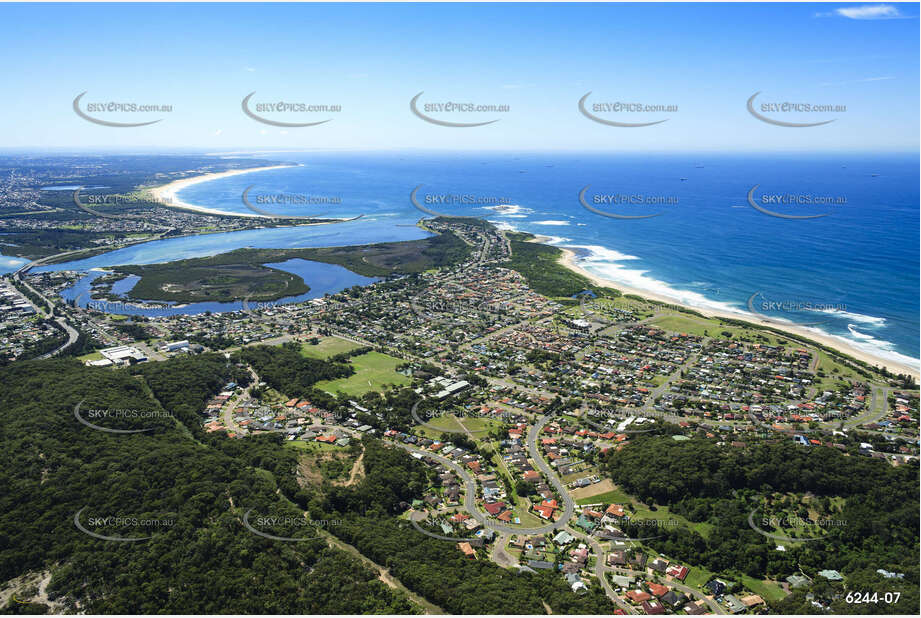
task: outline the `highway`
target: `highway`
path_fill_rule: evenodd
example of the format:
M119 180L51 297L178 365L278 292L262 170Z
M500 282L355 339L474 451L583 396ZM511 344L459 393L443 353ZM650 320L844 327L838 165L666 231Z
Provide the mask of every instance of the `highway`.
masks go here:
M75 252L67 252L56 256L52 256L31 262L21 267L12 274L14 278L31 292L44 301L47 307L51 308L51 312L46 312L45 308L37 306L33 301L26 296L26 300L33 306L38 316L52 316L54 311L52 303L22 278L22 274L26 272L34 266L40 264L46 260L63 255ZM39 359L46 359L56 355L75 343L79 336L78 331L71 326L62 315L53 319L67 335L67 340L60 346L54 350L36 357Z

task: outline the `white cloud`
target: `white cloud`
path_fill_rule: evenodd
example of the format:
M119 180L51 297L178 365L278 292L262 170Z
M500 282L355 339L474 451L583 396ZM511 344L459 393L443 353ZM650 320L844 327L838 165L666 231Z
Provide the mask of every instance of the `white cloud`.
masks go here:
M244 67L244 70L248 72L256 72L256 69L252 67Z
M887 4L877 4L873 5L849 6L835 9L832 13L818 13L817 16L839 16L857 20L866 20L897 19L907 17L902 15L897 7Z
M860 79L838 82L826 82L818 85L822 87L863 83L885 81L895 79L893 76L881 76L879 77L871 77Z

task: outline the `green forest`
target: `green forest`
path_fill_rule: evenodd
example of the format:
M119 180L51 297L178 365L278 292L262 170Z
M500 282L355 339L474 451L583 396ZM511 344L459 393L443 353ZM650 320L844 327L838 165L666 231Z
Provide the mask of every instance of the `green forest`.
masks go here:
M602 457L603 471L624 490L655 509L662 506L692 522L710 524L707 536L686 527L666 526L656 528L657 538L645 542L658 552L714 572L782 580L789 575L803 573L814 579L820 570L841 571L848 590L902 591L898 609L907 614L918 607L918 464L891 466L887 462L860 456L850 456L827 447L804 448L784 440L737 448L698 438L678 443L667 436L643 436L634 438L625 448ZM776 551L778 541L758 533L749 524L749 516L754 510L760 523L766 514L780 514L777 494L807 495L832 523L814 540L787 544L786 551ZM810 610L801 593L785 599L784 613ZM904 579L885 579L875 570L879 569L906 574ZM641 537L649 528L627 525L624 532ZM808 521L808 511L800 506L798 515ZM838 608L852 614L861 607Z
M302 356L300 352L300 344L290 342L279 346L252 346L246 347L235 353L235 358L251 365L262 379L271 387L291 397L308 398L315 400L328 400L329 396L313 387L317 382L347 377L354 373L354 368L347 362L332 360L323 360Z
M247 532L240 520L245 509L297 518L303 512L279 494L272 474L258 467L265 441L253 441L254 452L235 454L194 439L183 422L198 422L193 415L216 390L207 385L221 385L235 376L222 357L212 356L146 366L150 373L90 369L72 360L31 361L0 369L0 435L4 445L0 481L0 576L5 581L25 573L52 569L49 598L70 612L105 613L344 613L416 611L405 596L389 588L353 558L319 540L282 544ZM120 427L150 428L138 434L116 434L95 430L78 423L72 410L83 400L85 409L156 410L170 414L156 419L120 419ZM109 522L92 530L110 536L130 537L149 533L150 539L139 542L102 541L77 530L73 516L83 508L83 523L117 517L130 523ZM39 613L45 608L10 601L3 611ZM168 526L142 530L130 520L170 522Z
M561 255L561 249L547 245L528 241L534 237L529 234L508 233L512 254L510 259L503 266L517 271L525 277L529 287L539 294L550 297L570 297L591 288L592 284L588 279L569 270L558 262Z
M87 612L94 613L420 613L422 608L399 589L383 584L375 570L341 547L346 542L399 579L408 589L444 611L458 613L544 613L544 602L556 613L610 613L613 607L597 585L585 595L572 594L563 578L549 574L518 574L486 561L467 561L452 543L421 535L396 516L430 483L431 471L405 453L370 438L364 441L365 478L352 487L333 486L328 480L310 486L297 476L298 452L284 446L280 435L234 439L202 432L200 410L229 380L245 385L249 374L235 362L215 353L119 369L89 368L72 359L29 361L0 368L0 437L5 445L0 473L0 578L6 582L23 575L50 572L46 603L9 599L3 613ZM342 371L340 364L305 359L287 374L283 364L293 359L283 347L276 356L256 347L246 351L252 361L285 385L285 393L329 373ZM330 522L311 526L262 525L267 534L306 540L286 543L249 532L242 518L250 511L252 518ZM109 429L145 429L140 433L121 434L89 428L74 417L78 404L84 416L100 410L141 412L140 416L107 417L93 421ZM117 540L101 540L77 528L75 518L85 530ZM404 392L391 403L403 404L410 399Z

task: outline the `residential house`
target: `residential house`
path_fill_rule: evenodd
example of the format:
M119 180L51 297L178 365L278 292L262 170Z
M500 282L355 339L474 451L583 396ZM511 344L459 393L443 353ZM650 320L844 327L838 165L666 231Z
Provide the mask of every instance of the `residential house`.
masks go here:
M668 566L666 570L666 574L680 581L683 581L689 573L688 567L683 566L676 563L673 563Z
M747 607L750 608L759 605L764 604L764 600L758 595L750 595L740 598L741 602Z
M652 596L648 593L639 589L628 591L625 595L630 601L636 604L652 599Z
M484 505L484 509L491 515L495 517L500 513L505 510L505 503L500 501L496 502L488 503Z
M728 594L723 597L723 600L727 608L730 613L735 614L741 613L747 609L744 603L741 602L738 598L731 594Z
M726 583L718 579L714 579L707 583L704 587L710 591L713 596L717 597L722 596L725 592L727 588Z
M572 542L575 538L568 532L562 529L553 539L554 543L560 546L565 546Z
M664 604L670 607L677 607L683 604L687 601L687 597L680 592L677 592L673 590L669 590L668 592L660 597L660 601Z
M459 542L457 545L459 549L463 552L468 559L476 559L476 550L471 546L469 542Z
M656 559L649 563L649 567L653 570L660 573L665 573L668 566L668 562L660 558L656 558Z
M626 556L626 552L623 550L612 550L608 556L607 561L608 566L619 566L627 564Z
M665 613L665 608L662 603L656 601L648 600L641 603L644 612L648 615L660 615Z

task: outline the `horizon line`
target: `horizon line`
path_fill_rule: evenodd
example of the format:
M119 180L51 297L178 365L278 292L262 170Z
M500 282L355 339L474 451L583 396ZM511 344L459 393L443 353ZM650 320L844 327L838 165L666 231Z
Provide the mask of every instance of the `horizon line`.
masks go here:
M337 148L277 148L228 146L226 150L217 150L213 147L199 146L153 146L137 147L100 145L96 146L0 146L0 153L27 152L92 152L100 154L117 153L124 154L154 152L160 153L174 151L184 154L192 153L207 156L250 155L262 155L294 153L401 152L428 152L462 154L509 153L566 154L657 154L662 155L701 154L832 154L838 155L855 154L912 154L921 157L921 146L917 149L806 149L784 148L759 150L729 149L678 150L674 149L568 149L564 148L528 149L501 148L471 149L419 147L359 147Z

